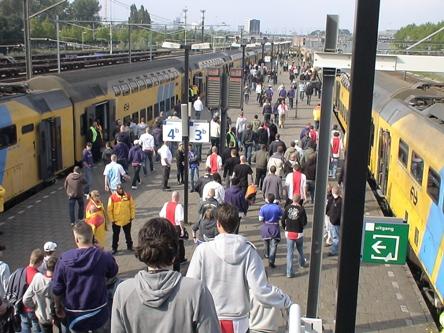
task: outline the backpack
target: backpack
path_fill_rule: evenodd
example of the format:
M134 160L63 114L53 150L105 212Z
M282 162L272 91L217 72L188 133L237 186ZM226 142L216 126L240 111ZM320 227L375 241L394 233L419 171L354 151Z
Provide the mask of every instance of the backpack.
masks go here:
M15 314L23 312L23 296L29 286L26 282L26 267L22 267L24 268L19 268L11 274L8 284L5 297L14 308Z

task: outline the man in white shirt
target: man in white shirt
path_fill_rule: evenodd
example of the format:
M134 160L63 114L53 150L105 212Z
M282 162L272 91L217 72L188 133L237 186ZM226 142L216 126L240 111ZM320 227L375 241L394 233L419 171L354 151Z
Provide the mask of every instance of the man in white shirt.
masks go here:
M210 122L210 137L211 145L214 146L218 147L219 146L220 134L220 122L219 122L217 117L214 117Z
M301 199L299 203L302 205L303 202L307 196L306 191L306 177L301 171L300 164L296 163L293 168L293 172L288 174L285 179L285 186L287 194L287 205L292 203L293 199L293 195L297 194L300 195Z
M193 104L193 107L195 111L195 119L200 119L201 115L201 113L204 109L204 106L201 100L201 98L199 95L196 100Z
M185 252L184 243L183 239L180 238L184 236L184 210L182 204L180 204L180 196L178 191L173 191L171 201L166 202L163 206L159 214L159 216L166 219L175 226L179 239L179 245L178 252L173 264L173 270L180 272L180 263L186 261L185 256Z
M160 159L163 171L162 175L163 177L163 188L161 188L165 191L170 189L169 185L168 187L168 182L171 168L172 158L172 154L168 146L168 142L166 140L160 148L159 147L158 154L160 155Z
M111 163L107 164L104 170L103 174L105 178L105 192L116 192L117 186L121 184L121 179L122 177L129 181L130 177L126 173L124 169L121 164L117 163L117 155L113 154L111 157Z
M236 122L236 134L238 142L238 147L242 146L241 137L242 139L242 134L246 128L247 122L247 118L244 116L244 112L241 112Z
M204 187L202 193L202 200L204 201L209 197L209 193L210 189L214 189L215 193L214 197L220 204L224 202L225 192L223 185L221 185L222 181L221 177L219 173L217 173L213 175L213 180L207 183Z
M143 170L145 177L147 174L147 166L149 160L150 166L150 170L152 173L154 169L153 166L153 157L154 153L155 145L154 137L149 133L149 127L146 127L145 132L140 136L139 141L141 143L142 149L144 153L145 159L144 158Z

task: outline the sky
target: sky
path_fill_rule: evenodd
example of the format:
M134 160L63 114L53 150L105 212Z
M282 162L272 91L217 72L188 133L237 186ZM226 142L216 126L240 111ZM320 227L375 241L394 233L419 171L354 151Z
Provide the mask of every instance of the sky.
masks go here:
M99 0L102 6L101 16L104 16L105 2L112 2L112 19L126 19L129 15L128 5L134 3L138 6L143 5L150 13L154 22L163 24L170 23L177 17L183 18L182 9L188 8L188 24L194 23L199 24L201 20L201 9L205 9L205 24L219 25L223 22L231 26L231 30L235 30L239 25L243 25L248 17L261 20L261 32L276 33L291 33L304 34L316 30L325 30L326 14L339 14L341 29L353 30L355 5L356 0L210 0L162 0L158 1L146 0ZM380 12L379 30L397 29L408 24L414 23L419 24L427 22L435 23L444 20L443 10L444 6L443 0L380 0L381 5ZM122 2L128 6L121 6Z

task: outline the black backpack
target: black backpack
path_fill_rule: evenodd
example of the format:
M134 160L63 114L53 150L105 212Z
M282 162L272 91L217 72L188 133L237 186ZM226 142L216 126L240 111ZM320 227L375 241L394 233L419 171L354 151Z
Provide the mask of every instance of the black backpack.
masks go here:
M19 268L12 273L9 279L8 287L7 288L5 297L10 304L14 306L15 312L17 314L23 312L23 297L29 285L26 282L26 267L22 267L24 268Z

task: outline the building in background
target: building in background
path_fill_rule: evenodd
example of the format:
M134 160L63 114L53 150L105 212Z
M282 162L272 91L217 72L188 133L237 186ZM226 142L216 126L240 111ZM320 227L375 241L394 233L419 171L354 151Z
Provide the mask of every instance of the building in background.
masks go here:
M247 19L245 23L244 29L246 33L247 33L251 36L259 36L260 34L260 20L254 19Z

